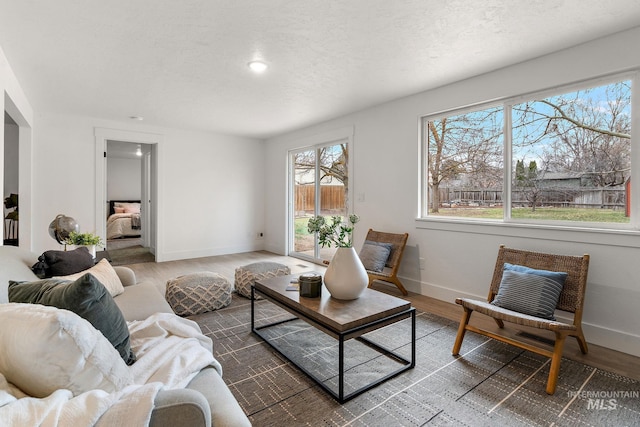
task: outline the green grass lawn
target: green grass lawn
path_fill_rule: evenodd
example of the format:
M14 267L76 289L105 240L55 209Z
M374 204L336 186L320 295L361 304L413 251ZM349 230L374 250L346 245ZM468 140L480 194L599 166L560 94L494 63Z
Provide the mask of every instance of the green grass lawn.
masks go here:
M299 236L304 235L309 235L308 231L307 226L310 217L299 217L294 220L295 235Z
M512 209L512 218L517 219L546 220L584 222L623 223L629 223L629 217L626 218L624 210L600 209L539 207L533 213L530 208L516 208ZM503 219L503 210L500 206L493 208L440 208L439 214L428 214L434 216L472 218L499 219ZM308 217L295 218L295 232L297 236L303 236L309 234L307 230Z
M534 213L530 208L516 208L512 209L511 214L512 218L517 219L549 220L562 221L591 222L618 223L628 223L629 219L622 210L598 209L537 207ZM495 208L440 208L440 213L429 215L451 217L501 219L503 218L503 210L500 206Z

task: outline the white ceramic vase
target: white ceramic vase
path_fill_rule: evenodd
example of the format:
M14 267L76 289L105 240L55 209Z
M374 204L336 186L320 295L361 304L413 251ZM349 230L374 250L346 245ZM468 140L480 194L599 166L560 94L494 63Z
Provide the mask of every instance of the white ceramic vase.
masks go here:
M83 246L87 248L87 249L94 259L95 259L96 255L96 245L69 245L69 249L72 250Z
M85 245L87 248L89 252L95 260L96 254L96 245Z
M324 282L327 289L333 298L344 300L350 300L357 299L368 285L368 275L358 255L353 247L348 248L338 248L328 266L324 276Z

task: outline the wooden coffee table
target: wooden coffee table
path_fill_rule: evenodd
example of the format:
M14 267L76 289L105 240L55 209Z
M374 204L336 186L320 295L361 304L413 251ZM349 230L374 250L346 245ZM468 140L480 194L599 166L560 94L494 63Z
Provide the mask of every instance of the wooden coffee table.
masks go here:
M251 330L306 374L341 403L345 402L415 366L415 310L408 301L367 288L358 299L347 301L334 299L323 285L321 297L315 298L300 297L298 291L286 291L287 286L297 275L288 275L256 281L252 288L251 311ZM297 319L301 319L330 336L338 340L338 391L333 390L311 372L288 356L275 342L268 339L263 330ZM356 339L401 365L398 369L346 395L344 391L344 378L345 374L344 363L344 342L351 339ZM411 317L411 356L410 361L362 335ZM255 295L260 295L293 314L294 318L255 327Z

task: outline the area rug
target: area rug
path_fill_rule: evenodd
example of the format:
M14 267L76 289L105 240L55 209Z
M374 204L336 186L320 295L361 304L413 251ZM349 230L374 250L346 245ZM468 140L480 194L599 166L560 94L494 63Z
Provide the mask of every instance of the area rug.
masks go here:
M544 392L550 363L544 357L468 332L459 357L452 357L451 352L457 329L457 323L429 313L419 312L416 318L416 367L343 404L338 403L304 374L250 331L250 301L234 294L232 304L224 309L191 317L214 342L214 354L223 366L223 378L254 426L420 426L424 425L487 426L565 426L638 425L640 417L640 382L563 358L556 394L550 396ZM286 322L271 334L286 345L289 356L305 363L305 367L325 379L327 383L335 382L337 367L337 342L301 321ZM389 359L367 349L355 339L345 344L348 387L357 387L388 369ZM367 337L384 344L405 357L409 356L409 326L406 320L371 333ZM256 301L256 323L263 324L292 317L288 313L266 300Z

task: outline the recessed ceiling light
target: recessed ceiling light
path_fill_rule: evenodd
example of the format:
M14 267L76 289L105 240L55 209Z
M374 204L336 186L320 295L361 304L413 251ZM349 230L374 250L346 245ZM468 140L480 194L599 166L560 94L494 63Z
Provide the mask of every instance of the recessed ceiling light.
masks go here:
M129 116L130 119L140 121L144 120L144 118L140 116Z
M252 61L248 63L249 68L254 72L256 73L260 73L264 72L267 68L267 64L261 61Z

